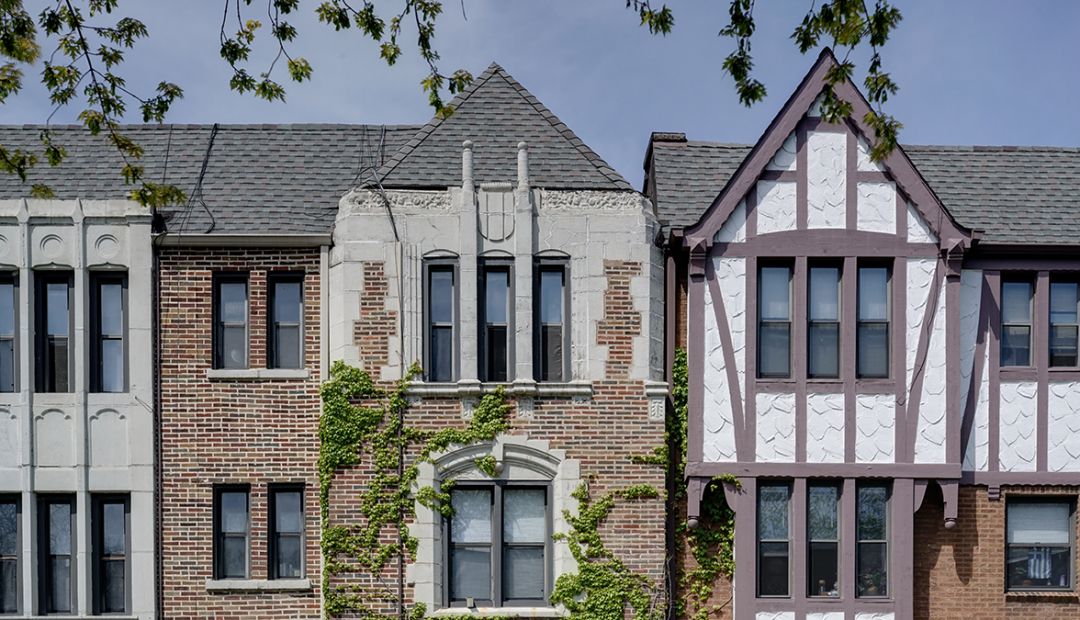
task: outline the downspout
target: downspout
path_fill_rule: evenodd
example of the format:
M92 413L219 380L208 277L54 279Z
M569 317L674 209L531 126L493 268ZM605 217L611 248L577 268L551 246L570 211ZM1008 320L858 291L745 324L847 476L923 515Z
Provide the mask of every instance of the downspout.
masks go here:
M152 305L154 309L152 313L152 336L154 352L154 379L152 383L154 404L153 413L154 443L154 485L155 557L156 617L160 620L165 618L164 598L163 553L164 549L163 536L163 447L161 413L163 399L161 385L162 353L160 320L161 306L159 241L164 237L164 233L156 234L152 233Z

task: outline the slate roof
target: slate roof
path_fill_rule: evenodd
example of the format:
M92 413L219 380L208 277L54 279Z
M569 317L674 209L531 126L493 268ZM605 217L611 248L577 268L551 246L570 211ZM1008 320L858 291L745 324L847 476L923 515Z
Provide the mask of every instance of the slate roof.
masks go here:
M697 141L655 142L651 143L654 188L645 188L645 193L654 201L658 219L665 228L686 228L696 223L752 150L752 145L718 143Z

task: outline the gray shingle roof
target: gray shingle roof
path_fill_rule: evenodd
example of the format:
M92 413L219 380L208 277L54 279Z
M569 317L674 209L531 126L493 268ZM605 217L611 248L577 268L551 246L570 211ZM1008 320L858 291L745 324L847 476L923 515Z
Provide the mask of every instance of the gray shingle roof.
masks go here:
M415 126L384 126L298 124L294 125L219 125L202 181L201 196L207 210L195 201L189 209L171 207L165 214L171 232L199 234L209 232L224 234L330 234L340 196L361 183L356 179L363 160L372 168L379 166L419 129ZM102 135L93 136L80 126L53 126L54 141L65 148L69 157L56 169L42 162L30 172L26 186L16 177L0 173L0 198L29 198L31 183L46 182L60 199L121 199L131 190L120 177L121 158ZM121 132L146 149L141 162L146 168L146 178L153 182L168 181L192 197L212 134L212 125L126 125ZM0 142L9 148L20 147L41 152L38 136L41 126L4 126L0 128Z
M442 188L461 185L461 157L463 140L474 142L474 177L476 182L514 182L517 178L517 146L522 140L529 145L530 178L533 185L550 189L634 190L632 186L588 147L561 121L499 66L494 63L468 87L450 103L457 111L446 119L433 119L379 171L385 188Z
M680 142L652 142L655 188L655 194L650 196L656 203L657 218L665 228L689 227L698 221L752 149L752 145L732 144L692 141Z

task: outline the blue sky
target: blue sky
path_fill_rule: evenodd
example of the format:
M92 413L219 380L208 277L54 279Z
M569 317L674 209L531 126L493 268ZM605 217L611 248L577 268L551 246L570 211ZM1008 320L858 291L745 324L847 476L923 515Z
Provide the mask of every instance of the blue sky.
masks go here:
M731 80L719 68L734 42L716 35L726 23L726 1L669 1L676 25L667 37L650 35L622 0L464 0L464 18L460 1L446 0L435 40L444 74L462 67L477 76L493 61L498 62L636 187L641 188L643 153L651 131L683 131L693 140L754 143L809 68L818 51L801 56L788 36L810 5L810 0L759 0L755 12L758 27L753 46L757 75L770 90L767 98L749 110L738 103ZM901 143L1001 145L1080 146L1080 123L1072 116L1080 97L1080 56L1075 35L1080 19L1080 3L1050 0L894 0L905 18L883 51L884 63L901 88L884 109L905 124ZM432 115L419 85L427 69L411 46L414 31L406 29L403 58L391 69L378 57L378 46L355 32L338 32L314 19L314 1L303 0L301 13L291 19L302 34L289 50L314 65L314 80L300 85L288 83L287 103L270 103L228 90L229 68L218 55L223 0L121 0L120 14L130 14L144 20L151 34L129 54L123 70L132 89L146 94L162 79L179 84L186 92L166 119L176 123L345 123L421 124ZM44 123L51 111L44 88L29 75L24 93L0 108L0 123ZM266 40L255 52L249 71L256 74L268 67L274 50ZM73 107L55 113L53 123L71 123L81 108ZM263 0L255 0L246 17L260 19ZM27 9L36 14L45 2L25 0ZM857 57L860 72L865 70L865 57ZM125 120L139 122L135 113Z

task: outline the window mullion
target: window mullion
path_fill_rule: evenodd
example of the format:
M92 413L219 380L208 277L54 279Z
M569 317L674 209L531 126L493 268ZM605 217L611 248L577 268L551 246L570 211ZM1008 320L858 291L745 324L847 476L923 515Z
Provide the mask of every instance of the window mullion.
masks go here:
M492 574L493 586L492 593L494 606L499 607L503 605L503 558L504 550L503 497L503 486L496 484L493 495L494 501L491 532L492 564Z

